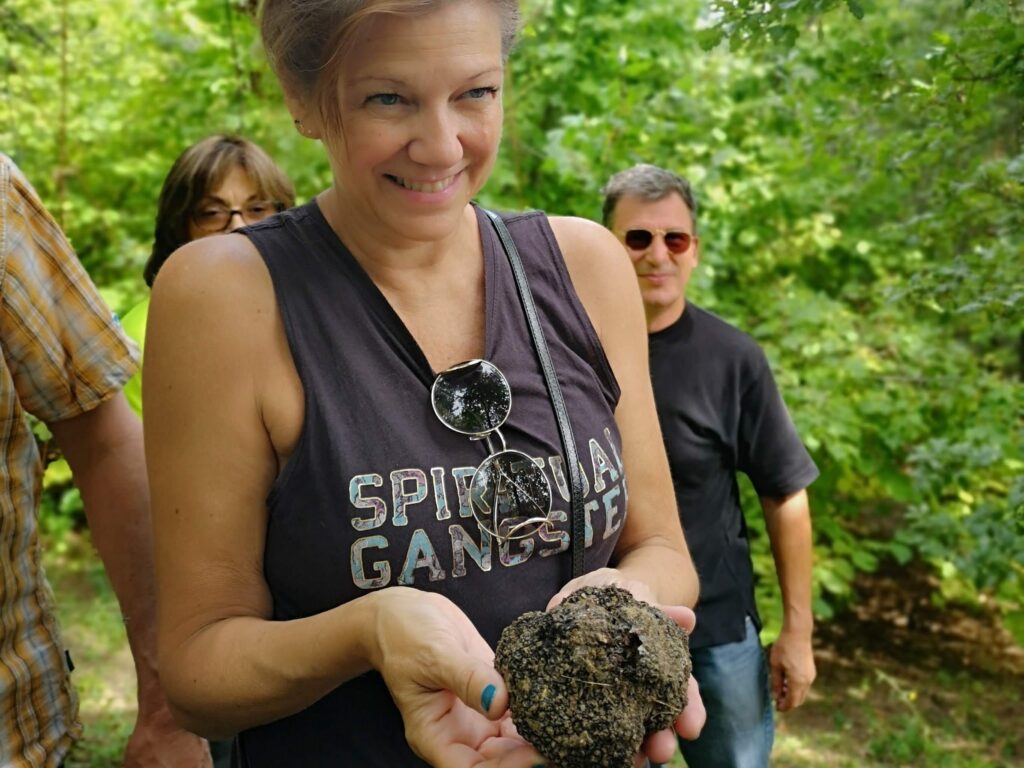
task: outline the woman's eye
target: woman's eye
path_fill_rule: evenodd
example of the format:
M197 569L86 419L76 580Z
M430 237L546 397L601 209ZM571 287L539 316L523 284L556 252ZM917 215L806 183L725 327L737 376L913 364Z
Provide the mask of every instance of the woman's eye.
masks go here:
M476 88L466 92L465 97L466 97L472 100L477 100L485 98L487 96L494 96L498 91L498 87L482 87L480 88Z
M395 93L381 93L370 96L367 100L368 103L374 103L385 106L394 106L400 103L401 97Z

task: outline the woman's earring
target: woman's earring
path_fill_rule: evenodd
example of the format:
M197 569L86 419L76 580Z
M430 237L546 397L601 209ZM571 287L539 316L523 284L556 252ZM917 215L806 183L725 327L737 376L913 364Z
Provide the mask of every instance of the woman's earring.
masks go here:
M309 139L314 140L319 138L315 128L308 127L303 125L303 121L297 118L292 120L296 129L300 134L302 136ZM1 3L4 0L0 0Z

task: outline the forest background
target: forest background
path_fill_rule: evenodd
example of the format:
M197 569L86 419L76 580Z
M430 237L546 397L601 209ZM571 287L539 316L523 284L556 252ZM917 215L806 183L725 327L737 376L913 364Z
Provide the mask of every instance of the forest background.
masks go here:
M799 430L823 473L812 489L815 535L815 612L823 627L840 623L872 598L862 574L913 574L931 608L982 611L1019 646L1024 643L1024 74L1024 4L1009 0L780 0L523 0L524 30L507 77L505 134L499 162L481 202L504 209L536 208L600 219L601 186L610 174L637 162L659 163L691 178L699 198L702 261L691 288L692 299L751 333L765 347ZM174 158L189 144L215 131L238 132L262 144L292 177L302 202L329 184L323 149L296 134L259 46L252 0L0 0L0 150L10 154L38 189L115 311L124 312L145 294L140 271L149 251L159 187ZM85 523L66 463L48 466L43 524L56 551L66 553ZM771 556L751 488L745 492L768 642L781 615ZM1021 759L1021 744L1002 741L989 765ZM77 551L50 567L71 572L91 555Z

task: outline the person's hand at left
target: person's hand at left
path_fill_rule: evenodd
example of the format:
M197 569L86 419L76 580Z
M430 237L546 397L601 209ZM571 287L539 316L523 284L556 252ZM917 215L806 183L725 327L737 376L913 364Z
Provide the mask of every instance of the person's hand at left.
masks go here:
M141 705L134 729L127 744L123 760L123 768L211 768L212 764L208 745L205 739L181 729L174 720L166 705L148 703L144 701Z
M772 647L769 655L773 698L779 711L787 711L800 706L805 700L816 675L816 671L810 632L799 632L788 630L785 626Z
M669 606L658 604L651 589L647 584L627 577L615 568L602 568L569 581L548 603L547 610L551 610L578 589L589 586L615 586L629 591L635 599L651 604L660 609L688 633L692 633L696 623L695 613L687 606ZM648 734L636 762L637 766L643 766L646 759L654 763L667 763L676 751L676 734L689 741L698 737L706 719L706 712L700 695L698 683L691 674L688 686L687 706L679 715L671 728Z

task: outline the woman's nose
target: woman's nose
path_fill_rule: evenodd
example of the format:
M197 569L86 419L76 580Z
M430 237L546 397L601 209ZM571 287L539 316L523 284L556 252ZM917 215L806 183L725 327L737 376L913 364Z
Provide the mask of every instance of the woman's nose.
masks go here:
M417 133L410 143L409 150L410 159L422 166L443 169L448 169L457 165L463 156L463 149L459 134L460 123L457 116L450 114L448 106L442 108L425 111L418 122Z
M226 231L233 232L247 225L246 224L241 210L232 210L230 214Z

